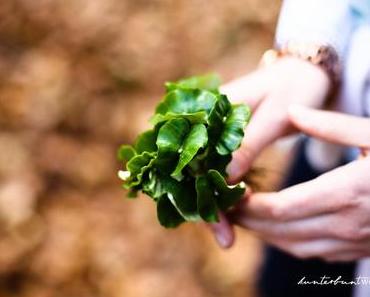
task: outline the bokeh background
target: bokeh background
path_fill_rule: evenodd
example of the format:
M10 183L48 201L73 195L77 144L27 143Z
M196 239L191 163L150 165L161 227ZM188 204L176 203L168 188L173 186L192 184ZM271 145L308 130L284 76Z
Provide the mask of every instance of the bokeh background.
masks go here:
M280 2L275 0L39 0L2 0L0 4L0 296L137 297L206 297L211 296L244 297L255 296L253 286L258 275L258 266L261 260L261 244L251 233L238 231L238 242L231 250L221 251L202 224L186 224L175 230L165 230L157 223L154 204L145 197L127 201L116 175L120 165L114 158L119 144L132 142L136 135L147 126L147 121L163 90L163 82L194 74L217 72L226 80L248 72L255 67L262 52L271 45ZM266 172L261 180L262 188L271 189L278 183L283 167L274 149L264 154L259 162Z

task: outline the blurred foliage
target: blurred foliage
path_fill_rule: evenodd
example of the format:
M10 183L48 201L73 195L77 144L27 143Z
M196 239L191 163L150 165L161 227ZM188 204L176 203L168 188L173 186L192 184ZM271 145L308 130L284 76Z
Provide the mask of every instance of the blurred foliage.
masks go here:
M198 226L185 226L175 231L164 230L157 224L153 205L144 197L134 202L121 200L124 194L115 175L119 166L114 159L118 143L132 141L138 132L147 127L147 120L159 98L163 82L192 74L218 70L226 79L245 72L255 65L262 50L271 44L279 3L272 0L151 0L36 0L0 0L0 296L103 296L112 297L251 296L255 270L258 259L258 243L246 234L240 234L239 244L228 253L219 251L208 233Z

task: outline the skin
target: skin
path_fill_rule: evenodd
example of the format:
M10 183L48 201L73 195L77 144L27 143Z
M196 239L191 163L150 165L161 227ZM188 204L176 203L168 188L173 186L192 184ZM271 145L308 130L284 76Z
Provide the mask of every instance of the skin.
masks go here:
M232 245L234 239L231 222L254 232L258 236L267 242L299 258L319 258L329 261L345 261L359 259L370 255L370 157L365 157L329 172L311 181L288 188L278 192L248 194L233 213L228 213L218 225L212 227L215 232L216 238L222 247L228 247ZM315 78L311 78L312 82L305 82L309 87L298 90L291 90L294 80L281 80L286 83L285 97L281 97L283 108L278 110L283 114L282 118L283 128L278 128L266 136L263 131L258 130L261 125L253 125L251 133L248 128L246 135L250 136L249 132L257 138L245 140L243 147L235 154L233 161L238 166L236 171L230 170L231 176L230 181L237 181L241 173L248 169L257 155L253 147L261 149L276 139L286 134L297 130L323 140L344 145L361 147L365 151L370 149L370 120L331 112L318 111L307 107L320 107L326 94L328 81L317 76L317 84L312 84ZM298 91L305 94L306 99L298 102L286 97L299 98ZM265 126L262 118L255 121ZM272 109L263 112L268 113L273 117ZM256 114L262 106L261 102L256 109ZM271 97L265 96L265 100L272 100ZM321 90L310 90L310 88L318 88ZM257 137L258 133L263 139ZM283 68L288 66L279 66Z
M240 148L233 154L233 158L227 169L229 177L228 183L233 184L239 181L247 172L262 150L279 138L293 132L295 127L289 122L288 109L291 104L300 104L311 107L321 107L330 87L329 79L324 71L312 64L303 60L291 57L284 57L267 67L259 68L247 75L241 77L226 84L221 87L221 93L226 94L233 103L246 103L252 108L253 116L245 132L246 136L243 141ZM222 248L229 248L234 242L234 234L233 227L223 214L219 214L220 223L208 225L213 232L217 241Z
M370 256L370 157L367 156L331 171L311 181L294 186L275 193L257 193L250 196L248 202L240 206L234 213L230 213L228 217L234 223L251 230L267 242L299 258L319 258L329 261L348 261ZM307 134L324 140L351 146L355 145L370 150L370 120L336 113L319 111L300 107L292 107L289 112L291 120L299 129Z

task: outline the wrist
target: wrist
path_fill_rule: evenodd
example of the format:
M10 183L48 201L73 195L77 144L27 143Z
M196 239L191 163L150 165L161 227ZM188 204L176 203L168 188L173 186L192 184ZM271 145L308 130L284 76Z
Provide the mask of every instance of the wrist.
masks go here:
M290 94L294 96L293 100L297 103L316 108L321 108L325 103L325 101L330 91L330 79L327 73L323 69L318 66L298 58L290 56L280 57L275 63L265 67L267 71L273 74L271 78L278 85L283 85L288 86L289 90L288 96Z
M338 56L334 48L328 45L323 45L312 43L301 43L292 41L277 49L271 49L266 51L263 55L261 61L261 66L264 66L272 64L282 59L286 59L287 57L299 59L307 64L311 64L315 68L321 70L321 73L325 73L327 78L329 79L329 88L327 93L327 97L334 97L338 89L340 80L341 68Z
M325 45L313 43L307 43L290 41L280 48L267 50L262 57L261 63L271 63L280 58L288 56L295 57L306 61L321 68L327 73L331 81L335 83L339 81L341 69L338 55L334 48L328 45Z

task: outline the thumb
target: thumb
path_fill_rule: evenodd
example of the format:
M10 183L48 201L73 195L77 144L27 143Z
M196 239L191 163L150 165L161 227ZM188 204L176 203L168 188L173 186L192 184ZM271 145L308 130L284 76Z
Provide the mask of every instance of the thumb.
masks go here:
M211 223L207 224L213 233L217 242L221 248L225 248L223 249L229 248L233 245L235 238L233 227L229 222L223 213L220 212L218 215L220 221L217 223Z
M325 111L321 111L297 105L292 105L289 109L289 118L293 125L301 131L311 136L330 142L350 146L356 146L365 149L370 149L370 120L365 118L351 116L336 112Z

